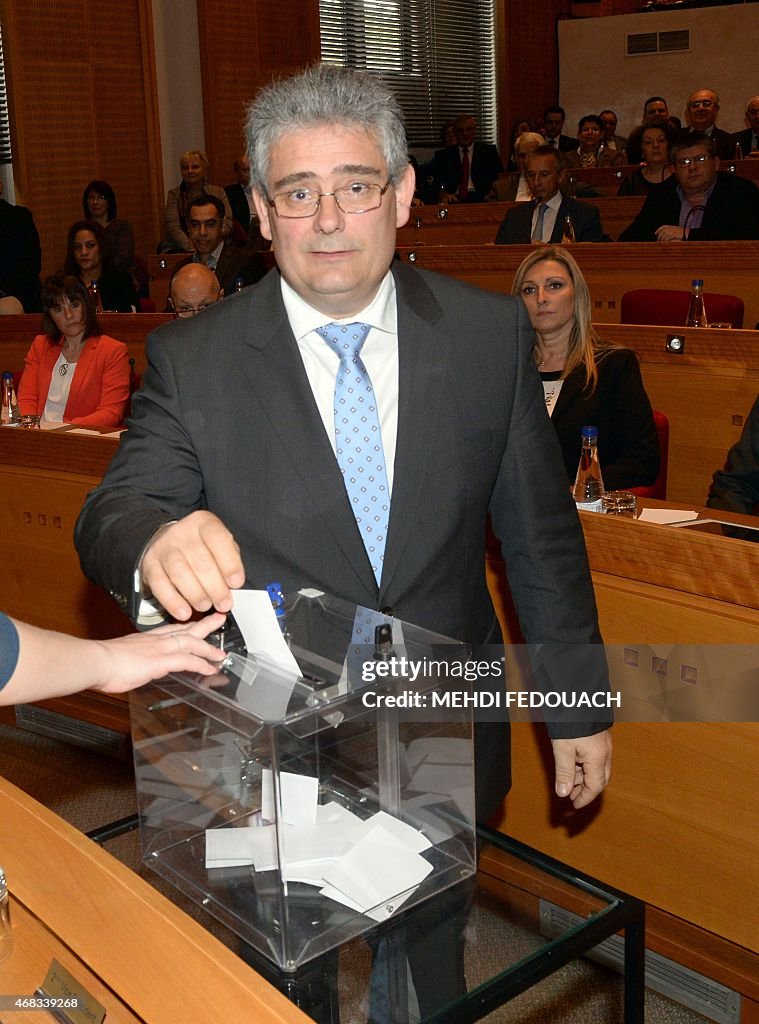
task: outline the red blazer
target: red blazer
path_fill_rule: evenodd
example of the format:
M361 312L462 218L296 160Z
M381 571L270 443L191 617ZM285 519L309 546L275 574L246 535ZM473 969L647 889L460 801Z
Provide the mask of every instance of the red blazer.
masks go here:
M90 428L114 428L122 423L129 395L130 375L127 345L104 334L87 339L76 366L63 418L63 422ZM43 334L34 339L25 359L25 368L19 384L18 402L21 415L43 415L53 370L61 351L61 343L53 343Z

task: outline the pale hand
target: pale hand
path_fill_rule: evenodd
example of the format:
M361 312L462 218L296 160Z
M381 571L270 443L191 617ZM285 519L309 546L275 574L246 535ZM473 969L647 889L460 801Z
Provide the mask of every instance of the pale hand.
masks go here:
M555 789L558 796L570 798L575 808L580 808L589 804L601 793L608 783L611 775L612 745L610 732L606 730L595 735L568 739L552 739L555 767Z
M684 229L678 225L663 225L656 229L655 234L658 241L666 242L675 241L684 241Z
M198 621L183 625L169 624L146 633L139 633L97 643L105 655L104 667L107 673L95 688L108 693L121 693L172 672L184 671L216 676L227 653L202 639L223 624L226 617L220 613L214 613Z
M204 612L213 608L221 612L229 612L232 606L231 588L241 587L246 579L238 545L231 533L218 517L207 511L196 511L159 531L144 553L140 568L143 583L170 616L183 622L189 618L193 609Z

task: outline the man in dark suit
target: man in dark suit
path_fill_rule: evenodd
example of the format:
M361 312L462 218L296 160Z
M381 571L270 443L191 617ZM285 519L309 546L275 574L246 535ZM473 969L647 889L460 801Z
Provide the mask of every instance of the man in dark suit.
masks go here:
M189 202L187 215L189 236L194 249L193 261L203 264L214 271L224 294L228 295L261 279L267 271L260 255L250 249L238 247L230 240L225 241L222 232L224 207L220 199L211 195L202 193Z
M735 175L720 172L715 141L705 134L684 132L671 147L671 158L676 173L649 193L638 216L619 236L619 241L662 241L759 239L759 191L753 182Z
M561 153L544 144L527 156L525 173L533 198L533 203L522 203L508 211L497 232L495 244L560 243L562 239L567 217L571 217L576 242L598 242L604 239L598 208L592 204L562 196L560 189L563 161Z
M281 581L287 593L311 586L373 609L390 608L395 616L475 644L501 641L485 578L486 515L502 544L524 636L529 643L563 646L561 664L549 658L544 668L559 689L596 690L605 684L605 658L587 658L588 646L600 641L583 540L532 356L534 337L521 302L393 262L396 228L407 221L415 185L400 111L390 91L373 77L322 64L261 90L248 117L252 175L262 230L276 250L278 271L191 319L165 325L147 340L148 365L128 430L101 485L88 498L77 525L76 542L85 571L135 617L145 592L169 615L184 622L194 609L232 609L231 588ZM389 512L377 505L368 523L354 513L335 411L335 391L347 372L329 340L333 332L347 339L360 332L366 341L350 366L360 368L378 428L368 442ZM596 713L595 725L552 724L558 793L584 806L606 785L609 760L608 715ZM497 809L507 786L506 728L502 721L477 727L478 814L485 819ZM579 656L585 677L574 671Z
M716 126L716 121L720 107L718 95L714 91L707 89L694 91L688 99L686 107L687 118L691 133L702 132L708 135L714 143L716 148L716 154L719 159L728 160L733 158L735 147L735 138L733 134L724 131Z
M564 109L560 106L554 105L546 108L543 118L546 142L551 148L560 152L569 152L578 148L579 143L577 138L562 134L566 116Z
M233 167L237 179L235 183L224 186L224 190L227 195L234 219L240 226L247 236L251 219L251 210L249 201L250 189L250 165L247 155L242 155L235 160Z
M747 101L745 114L749 127L734 136L734 142L740 146L741 153L744 158L750 156L759 157L759 96L755 96Z
M463 202L481 202L492 192L494 182L504 170L499 154L495 145L475 141L477 126L476 119L470 115L459 115L454 122L457 144L435 152L433 163L435 177L451 200Z
M39 237L30 210L22 206L14 206L2 198L3 185L0 180L0 297L13 296L21 302L26 312L39 312L39 276L41 265L41 253Z

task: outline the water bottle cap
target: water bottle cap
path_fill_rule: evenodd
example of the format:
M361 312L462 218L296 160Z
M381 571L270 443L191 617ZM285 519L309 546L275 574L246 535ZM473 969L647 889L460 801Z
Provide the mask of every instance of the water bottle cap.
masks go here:
M2 375L2 379L5 380L13 380L14 375L12 371L4 371Z
M581 427L581 433L582 437L594 438L598 438L598 428L595 426L589 425Z
M704 283L704 279L693 279L692 282L692 287L702 287Z

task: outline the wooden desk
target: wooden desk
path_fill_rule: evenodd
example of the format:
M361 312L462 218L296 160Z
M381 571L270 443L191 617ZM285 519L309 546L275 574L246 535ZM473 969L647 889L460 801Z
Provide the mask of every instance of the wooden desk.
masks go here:
M500 826L508 833L633 894L680 921L669 920L659 938L660 949L696 945L700 951L688 960L713 977L743 978L739 988L759 1000L756 965L759 912L755 895L758 824L756 753L759 730L754 722L653 722L620 724L614 727L615 775L598 808L569 816L552 794L551 759L542 728L519 724L514 731L514 783ZM687 645L687 662L701 670L710 663L700 644L755 644L759 631L759 544L612 517L582 513L582 519L604 640L638 652L642 683L652 671L652 655L668 660L667 673L679 673L684 648L671 645ZM502 621L513 636L500 557L490 554L487 577Z
M55 956L107 1010L107 1022L144 1022L148 1024L174 1024L178 1021L212 1024L222 1020L277 1024L308 1024L309 1019L206 930L181 911L139 877L60 818L0 778L0 816L3 822L0 856L13 898L12 917L15 950L0 966L2 993L32 994ZM14 1010L13 1019L21 1024L50 1020L48 1014Z
M701 505L706 499L714 471L723 466L729 449L739 439L745 419L759 391L759 332L627 325L598 323L594 326L603 340L633 349L640 356L643 380L653 406L667 415L670 423L669 460L667 498ZM677 333L685 339L684 349L677 356L667 351L665 345L667 335Z
M504 203L487 202L475 204L452 204L445 206L412 207L409 221L397 233L398 246L441 245L485 245L494 244L498 228L509 210L519 204L512 202ZM604 231L614 239L632 222L642 206L643 197L608 198L602 197L587 200L598 207Z
M705 280L707 291L736 295L743 299L745 306L745 323L751 327L759 321L759 289L756 284L756 268L759 264L759 241L736 242L575 244L571 250L582 269L591 293L594 321L619 322L621 295L628 290L650 287L654 278L656 287L689 290L692 277L696 274ZM492 246L423 246L398 249L400 258L417 266L437 271L495 292L510 293L514 274L522 261L533 249L528 245Z

